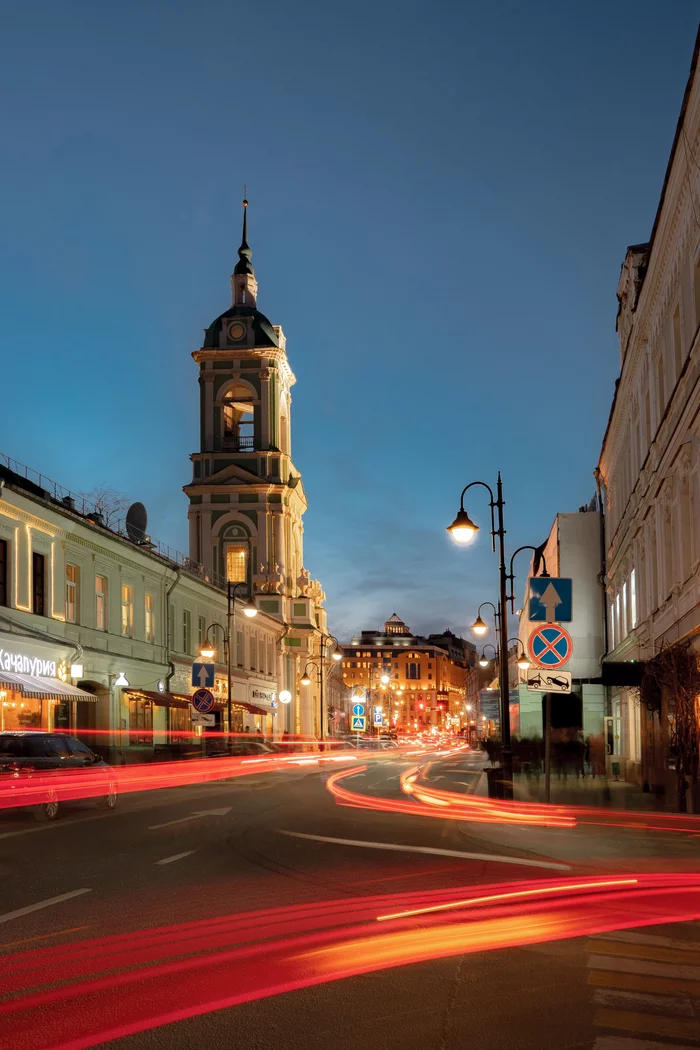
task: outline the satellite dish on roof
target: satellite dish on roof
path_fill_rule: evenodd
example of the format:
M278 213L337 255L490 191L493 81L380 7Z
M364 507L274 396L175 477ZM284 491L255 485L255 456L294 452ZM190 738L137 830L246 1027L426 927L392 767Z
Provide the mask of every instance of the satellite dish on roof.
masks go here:
M128 509L125 521L127 533L130 539L136 543L142 543L146 540L147 518L147 512L145 506L140 502L135 502Z

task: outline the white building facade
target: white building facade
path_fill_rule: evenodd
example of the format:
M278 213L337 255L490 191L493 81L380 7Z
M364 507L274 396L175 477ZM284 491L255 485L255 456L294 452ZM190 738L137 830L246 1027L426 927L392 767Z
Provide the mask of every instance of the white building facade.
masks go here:
M573 608L571 622L562 623L572 639L572 657L563 668L572 674L572 699L561 695L552 698L553 721L561 722L556 708L566 705L569 718L567 728L582 731L584 738L600 736L604 731L605 699L602 682L600 660L604 647L603 592L600 579L602 559L600 514L595 510L582 508L579 512L557 514L543 549L544 561L539 567L540 572L545 565L550 576L570 578L572 582ZM543 737L543 699L546 693L527 690L525 672L519 672L520 736L525 737ZM526 587L523 609L520 617L518 635L521 647L527 654L530 632L539 625L528 619L529 595Z
M135 542L100 523L99 515L85 513L78 499L41 478L39 485L28 478L29 471L4 457L0 466L0 728L64 729L77 734L89 745L118 763L146 757L149 750L167 755L170 745L190 746L200 740L200 730L192 728L190 716L191 666L212 623L227 624L227 594L199 576L196 565L159 554L156 544ZM285 707L278 702L283 624L261 611L253 620L242 615L242 601L237 601L233 650L232 730L278 735L286 728ZM217 729L227 729L227 670L219 637L216 669Z
M628 248L618 287L619 310L617 322L621 369L597 470L605 504L607 613L607 661L617 664L648 660L661 646L688 639L696 646L700 627L700 78L697 74L697 43L650 242ZM630 673L630 684L614 687L610 700L614 743L620 767L628 778L662 791L667 773L655 739L660 729L641 707Z

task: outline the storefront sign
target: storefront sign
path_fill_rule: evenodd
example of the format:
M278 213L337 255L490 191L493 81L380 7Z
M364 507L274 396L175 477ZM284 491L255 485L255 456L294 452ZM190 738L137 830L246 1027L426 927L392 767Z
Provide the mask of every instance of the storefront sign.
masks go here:
M7 651L0 647L0 669L5 671L42 677L57 677L57 662L37 657L33 657L20 653Z
M267 692L259 689L252 689L251 694L252 698L266 701L270 703L275 699L275 695L274 691Z

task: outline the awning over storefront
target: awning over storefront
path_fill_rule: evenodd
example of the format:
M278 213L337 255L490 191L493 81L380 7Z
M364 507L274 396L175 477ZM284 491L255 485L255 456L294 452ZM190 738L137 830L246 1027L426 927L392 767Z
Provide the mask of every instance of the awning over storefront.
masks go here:
M243 709L254 715L266 715L270 713L264 709L262 709L246 702L234 701L231 707Z
M189 709L190 703L168 694L155 691L141 690L125 688L122 690L131 702L141 701L142 702L147 701L158 706L185 709Z
M6 686L19 691L28 698L45 699L61 698L96 703L98 698L94 695L68 683L63 682L59 679L43 678L6 671L0 671L0 687Z

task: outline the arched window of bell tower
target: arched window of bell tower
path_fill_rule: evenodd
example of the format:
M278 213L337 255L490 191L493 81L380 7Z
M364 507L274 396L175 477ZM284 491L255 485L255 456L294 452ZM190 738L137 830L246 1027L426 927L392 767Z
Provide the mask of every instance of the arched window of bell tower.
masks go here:
M223 451L253 451L255 447L254 434L254 421L255 413L254 398L250 388L243 384L234 384L225 394L222 400L221 438Z

